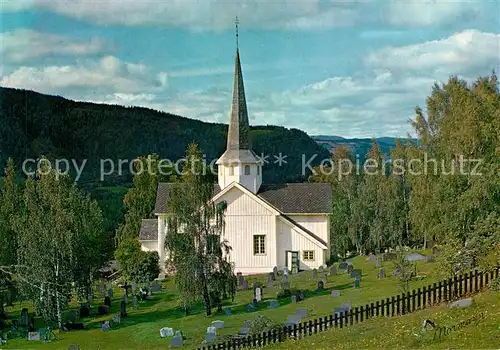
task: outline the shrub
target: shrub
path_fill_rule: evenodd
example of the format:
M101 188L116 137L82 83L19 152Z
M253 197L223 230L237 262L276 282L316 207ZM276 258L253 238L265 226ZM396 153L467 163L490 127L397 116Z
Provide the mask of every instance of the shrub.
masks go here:
M265 316L258 316L252 320L249 330L251 334L259 334L265 332L271 331L275 329L277 330L281 328L283 328L284 324L279 323Z
M492 289L496 291L500 291L500 277L498 277L493 280L491 285Z

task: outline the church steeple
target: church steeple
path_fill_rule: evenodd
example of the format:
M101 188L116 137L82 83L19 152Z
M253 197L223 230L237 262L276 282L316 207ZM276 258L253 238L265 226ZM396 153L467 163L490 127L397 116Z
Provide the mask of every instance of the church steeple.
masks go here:
M231 110L231 114L228 132L227 146L227 150L251 149L251 146L249 136L249 123L244 86L239 53L239 47L236 51L234 79L233 96Z
M244 85L243 80L238 43L238 19L236 19L236 48L235 65L233 89L233 99L232 99L226 151L217 161L219 167L218 171L219 185L222 189L233 182L237 182L253 192L257 193L262 182L262 167L263 163L257 155L252 151L249 133L250 130Z

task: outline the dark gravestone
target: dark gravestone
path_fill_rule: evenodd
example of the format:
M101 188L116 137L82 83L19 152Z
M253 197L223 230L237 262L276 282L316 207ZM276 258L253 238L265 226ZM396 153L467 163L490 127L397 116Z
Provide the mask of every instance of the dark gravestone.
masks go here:
M19 321L19 325L23 327L26 327L28 324L28 310L27 308L23 308L21 311L21 313Z
M122 299L127 305L128 302L128 298L127 294L124 294Z
M114 297L113 296L113 292L112 288L109 288L107 292L107 296L110 298Z
M297 302L297 298L296 295L292 295L291 297L291 301L292 303L296 303Z
M297 293L297 300L299 301L303 301L305 299L305 295L303 291L299 291L301 292Z
M288 274L284 274L282 277L282 282L288 282Z
M248 281L244 280L243 281L241 285L242 286L242 290L248 290Z
M111 307L111 298L108 296L107 295L104 299L104 305L108 305L106 306Z
M243 280L244 282L243 276L241 272L238 272L237 275L237 284L238 286L242 286L243 284Z
M35 330L35 319L32 317L30 317L28 321L28 332L34 332Z
M251 312L255 311L255 307L254 304L251 303L247 305L247 312Z
M278 268L276 265L273 269L274 279L272 280L276 280L276 279L278 275Z
M71 310L67 313L66 317L66 321L70 322L71 323L75 323L77 321L78 317L77 313L73 310Z
M361 277L362 273L361 269L353 269L350 274L351 278Z
M256 307L258 306L258 302L257 299L254 298L252 302L253 306Z
M157 292L161 291L162 287L162 285L158 283L153 283L151 286L151 292Z
M378 279L383 279L385 276L385 272L383 268L380 268L378 274Z
M272 287L273 285L274 278L274 274L271 272L270 274L269 272L268 279L267 283L268 287Z
M343 262L339 264L339 272L344 273L347 271L347 267L348 267L347 263Z
M98 312L97 310L98 315L108 315L110 309L108 305L100 305L98 308Z
M224 311L226 316L230 316L231 314L231 309L229 308L228 308L224 309Z
M89 306L84 304L80 306L80 318L85 318L90 316L90 308Z
M312 272L312 277L311 277L313 281L317 280L317 276L318 272L317 269L313 269Z
M332 265L330 268L330 276L336 275L337 272L336 269L335 265Z
M324 282L320 280L317 284L317 291L320 291L324 290Z
M348 265L347 268L347 273L350 274L354 268L353 269L353 265Z
M127 315L126 308L126 304L123 300L120 305L120 316L122 317L126 317Z
M360 288L360 276L356 276L354 282L354 288Z

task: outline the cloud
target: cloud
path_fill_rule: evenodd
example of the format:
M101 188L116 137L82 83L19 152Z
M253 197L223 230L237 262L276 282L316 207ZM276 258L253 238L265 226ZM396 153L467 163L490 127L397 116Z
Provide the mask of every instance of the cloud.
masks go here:
M472 29L453 34L447 38L411 45L399 47L388 47L368 54L367 64L373 68L387 69L401 71L423 72L439 74L451 74L460 73L464 74L486 68L491 69L498 67L500 60L500 34L487 33Z
M74 55L79 56L94 55L113 50L114 46L110 43L98 37L94 37L87 40L78 39L47 33L38 32L30 29L18 29L8 32L0 33L0 41L2 44L0 47L0 55L4 61L8 61L12 63L18 63L34 62L42 58L52 56L69 56Z
M1 0L0 3L0 13L5 12L13 12L22 11L31 8L35 6L35 0Z
M433 27L437 25L444 26L459 23L463 23L476 20L485 14L485 7L489 6L486 2L474 1L460 1L438 0L417 0L409 1L393 0L387 3L386 18L389 23L396 26L413 27Z
M234 27L234 18L238 15L243 27L250 29L274 29L311 30L346 26L354 23L359 17L359 8L355 2L349 2L322 0L280 1L258 0L242 0L237 2L222 0L187 1L181 0L157 1L127 1L105 0L98 1L78 0L36 0L31 6L84 21L106 25L139 26L163 26L185 28L197 31L206 30L222 30Z
M85 96L108 93L134 93L140 90L161 90L167 85L167 77L165 72L155 73L144 65L125 62L113 56L106 56L98 60L86 60L73 65L37 67L22 66L2 78L0 86L30 89L45 93L65 93L67 97Z

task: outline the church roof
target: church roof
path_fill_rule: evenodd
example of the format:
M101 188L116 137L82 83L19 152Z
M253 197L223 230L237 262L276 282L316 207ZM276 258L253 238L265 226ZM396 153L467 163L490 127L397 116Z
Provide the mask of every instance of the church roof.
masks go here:
M284 214L322 214L331 213L332 209L332 196L331 185L327 183L290 183L278 185L262 185L256 195ZM168 213L168 196L174 183L159 183L156 200L155 213L159 214L164 213ZM214 184L214 196L220 192L221 190L218 184Z
M139 240L157 240L158 236L158 220L156 219L142 219L140 232L139 235Z

